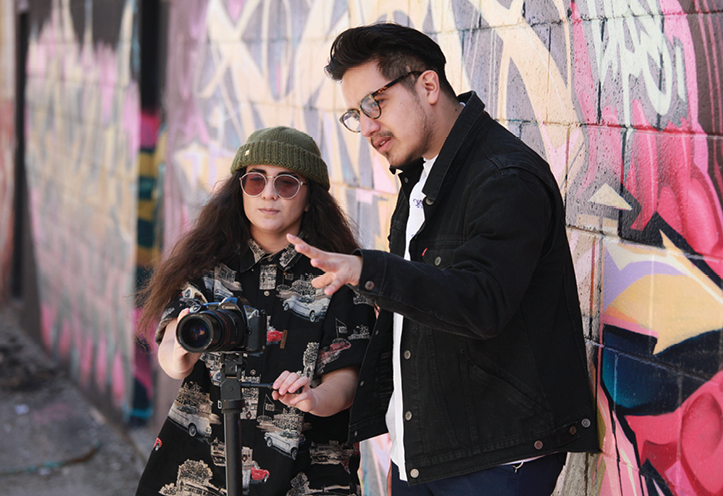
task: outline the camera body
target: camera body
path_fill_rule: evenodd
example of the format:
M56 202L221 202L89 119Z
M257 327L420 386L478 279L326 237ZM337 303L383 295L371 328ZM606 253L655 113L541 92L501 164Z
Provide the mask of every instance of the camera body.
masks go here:
M220 302L194 305L188 314L179 321L176 331L176 336L179 343L186 350L192 352L241 352L256 353L264 350L266 342L267 319L264 312L250 306L247 301L243 300L240 307L237 298L229 297Z

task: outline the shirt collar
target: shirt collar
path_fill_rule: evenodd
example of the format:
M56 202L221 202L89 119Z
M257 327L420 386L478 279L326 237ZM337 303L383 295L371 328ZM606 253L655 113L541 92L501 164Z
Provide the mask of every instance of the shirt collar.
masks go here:
M248 244L249 249L244 251L241 257L240 270L244 272L250 269L257 264L263 261L274 263L285 270L293 266L299 260L302 255L296 251L293 244L290 244L280 251L274 254L270 253L265 250L252 239L249 239ZM299 237L303 239L304 235L300 232Z

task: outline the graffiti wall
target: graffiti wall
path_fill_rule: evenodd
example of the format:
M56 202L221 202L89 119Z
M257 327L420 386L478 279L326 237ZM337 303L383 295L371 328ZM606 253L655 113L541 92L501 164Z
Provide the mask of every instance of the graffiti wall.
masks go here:
M0 4L0 301L9 296L13 242L14 211L13 207L15 186L14 159L15 140L14 135L15 89L15 53L15 28L14 9L12 3L4 2Z
M723 495L723 372L723 293L722 131L723 15L720 2L709 0L603 0L526 2L519 0L321 1L193 0L170 10L168 101L168 166L166 182L166 241L170 244L193 216L215 182L225 175L236 148L258 127L289 124L315 136L331 169L333 191L359 226L365 246L383 248L397 186L386 165L359 136L346 133L336 120L344 106L337 86L322 73L332 39L345 27L389 19L424 30L438 41L448 57L448 76L457 91L476 90L487 104L489 112L548 159L566 200L570 238L575 258L593 378L602 422L602 455L570 459L559 494L620 495ZM385 467L383 439L368 450ZM381 485L370 472L366 489Z
M70 370L71 375L86 392L112 413L128 409L133 381L133 298L136 264L136 249L140 107L137 85L132 71L134 43L134 2L123 0L100 2L34 0L30 2L30 38L27 69L26 114L27 139L26 164L41 313L42 333L45 347Z

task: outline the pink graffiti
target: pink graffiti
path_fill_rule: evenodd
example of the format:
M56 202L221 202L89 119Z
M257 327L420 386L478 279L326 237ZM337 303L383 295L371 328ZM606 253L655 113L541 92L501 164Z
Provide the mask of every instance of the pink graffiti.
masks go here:
M93 341L90 339L84 339L78 348L80 356L79 371L79 383L83 389L90 389L92 384L92 378L91 374L93 370Z
M126 406L125 372L128 367L124 362L121 352L117 350L113 357L112 368L112 391L114 406L119 409Z
M108 341L105 336L101 335L98 340L96 353L94 358L95 360L95 376L96 388L100 391L104 391L108 381L107 350Z
M686 16L681 15L666 22L666 32L670 40L680 45L684 53L687 97L687 115L681 117L679 125L672 122L664 123L664 131L657 130L645 117L643 102L636 100L632 102L632 121L636 125L630 134L630 144L624 148L621 142L622 134L629 131L619 128L620 122L615 106L603 105L601 120L605 125L604 129L589 128L589 145L588 166L577 194L582 194L596 179L609 181L607 175L613 173L640 204L641 211L631 227L642 231L656 212L687 241L694 251L704 256L709 266L723 276L723 209L708 169L717 170L721 164L709 164L706 133L699 122L695 48ZM585 122L594 123L598 122L596 101L591 96L590 88L595 86L596 79L577 4L571 3L573 25L575 60L575 83L580 111ZM629 151L629 169L623 178L624 154ZM676 11L671 0L660 4L669 12ZM606 100L605 91L602 98Z
M657 416L628 416L627 421L635 433L636 440L641 463L649 461L668 483L670 489L677 496L687 494L699 496L723 496L723 472L720 467L723 462L723 370L701 387L674 412Z

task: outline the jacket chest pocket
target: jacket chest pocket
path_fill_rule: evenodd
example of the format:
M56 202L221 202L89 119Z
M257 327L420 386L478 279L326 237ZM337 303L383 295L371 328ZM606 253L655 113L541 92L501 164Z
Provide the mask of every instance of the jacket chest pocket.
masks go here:
M441 248L431 248L423 249L422 256L422 260L427 264L443 269L452 265L455 248L443 247Z

